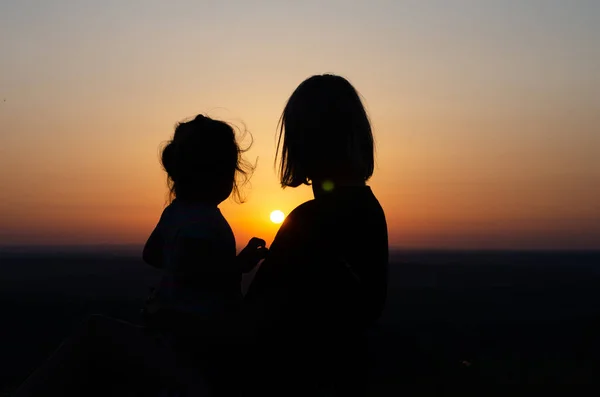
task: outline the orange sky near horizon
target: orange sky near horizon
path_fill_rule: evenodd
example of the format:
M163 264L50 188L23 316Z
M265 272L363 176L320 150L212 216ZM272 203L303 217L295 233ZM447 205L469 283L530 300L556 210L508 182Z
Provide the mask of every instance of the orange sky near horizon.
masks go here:
M336 1L308 1L293 5L276 2L211 1L81 2L63 0L52 2L5 2L0 5L0 36L11 38L0 43L0 245L43 244L143 244L158 219L166 200L166 179L159 163L159 146L171 136L175 123L201 112L246 127L255 141L245 157L258 165L242 205L229 200L220 205L241 246L254 235L270 242L279 227L268 219L276 208L288 214L295 206L313 197L310 187L280 189L274 163L277 121L288 97L300 82L312 74L330 72L346 76L363 95L373 124L377 147L377 166L370 184L386 212L391 246L413 248L533 248L600 249L600 46L600 4L591 2L456 1L451 8L444 1L359 1L352 5Z

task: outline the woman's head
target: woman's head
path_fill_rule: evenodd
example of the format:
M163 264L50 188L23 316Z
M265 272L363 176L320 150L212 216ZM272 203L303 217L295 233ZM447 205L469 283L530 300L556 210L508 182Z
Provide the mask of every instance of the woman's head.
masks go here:
M280 155L280 180L283 187L295 187L315 181L334 180L356 180L367 181L372 175L374 168L374 145L370 122L359 95L355 88L343 77L325 74L312 76L300 84L289 98L281 117L277 151L281 150Z
M214 203L218 204L228 198L232 192L239 201L241 201L240 184L246 181L253 170L252 166L244 161L242 157L243 151L236 140L234 129L227 123L209 118L199 114L191 121L179 123L176 127L172 140L162 150L161 161L164 168L167 173L171 199L176 198L185 201L198 201Z

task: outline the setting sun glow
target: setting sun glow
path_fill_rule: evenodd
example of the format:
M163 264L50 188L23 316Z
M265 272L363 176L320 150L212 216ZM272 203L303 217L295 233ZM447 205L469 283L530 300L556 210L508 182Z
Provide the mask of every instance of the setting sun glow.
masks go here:
M284 220L297 206L314 198L313 185L282 188L278 122L289 98L301 82L314 74L331 73L343 76L359 91L370 119L376 145L374 174L367 182L385 212L390 249L503 250L535 249L600 250L600 73L600 48L595 37L600 37L600 1L353 1L341 10L342 1L197 1L177 2L145 1L143 11L134 1L40 1L32 8L27 1L0 1L0 38L0 65L0 247L49 246L144 245L168 202L167 176L160 162L160 151L173 135L176 123L194 118L198 113L233 124L245 161L256 166L247 185L240 183L243 205L230 198L218 205L241 248L254 236L271 243ZM339 192L343 186L325 179L318 185L325 192Z
M276 211L272 211L270 215L270 219L273 223L278 224L282 223L284 221L285 217L284 213L283 212L279 210L274 210Z

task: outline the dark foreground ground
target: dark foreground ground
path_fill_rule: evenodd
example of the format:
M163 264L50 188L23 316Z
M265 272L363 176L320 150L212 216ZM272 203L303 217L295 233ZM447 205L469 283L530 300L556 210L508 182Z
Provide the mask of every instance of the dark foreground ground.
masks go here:
M373 372L373 395L448 394L507 395L515 392L572 393L581 387L600 389L600 253L420 252L393 253L390 274L390 291L388 305L380 327L373 335L373 352L377 360ZM134 256L125 254L51 253L26 254L0 252L0 395L7 394L44 360L88 313L101 313L139 322L139 312L150 286L156 282L158 274Z

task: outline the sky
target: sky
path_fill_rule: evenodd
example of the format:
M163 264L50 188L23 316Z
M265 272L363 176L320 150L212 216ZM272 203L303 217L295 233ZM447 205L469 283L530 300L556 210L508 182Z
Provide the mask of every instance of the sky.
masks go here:
M348 78L363 96L375 131L377 167L369 183L386 212L391 248L506 249L600 249L600 1L571 0L337 1L240 1L5 0L0 3L0 245L144 244L166 203L166 177L159 163L159 147L171 137L175 123L202 113L228 121L252 133L253 144L246 157L258 163L242 205L229 200L219 206L233 229L239 246L255 235L270 242L279 227L269 221L269 212L278 209L286 213L313 196L310 187L280 189L275 165L276 125L287 99L299 83L313 74L334 73Z

